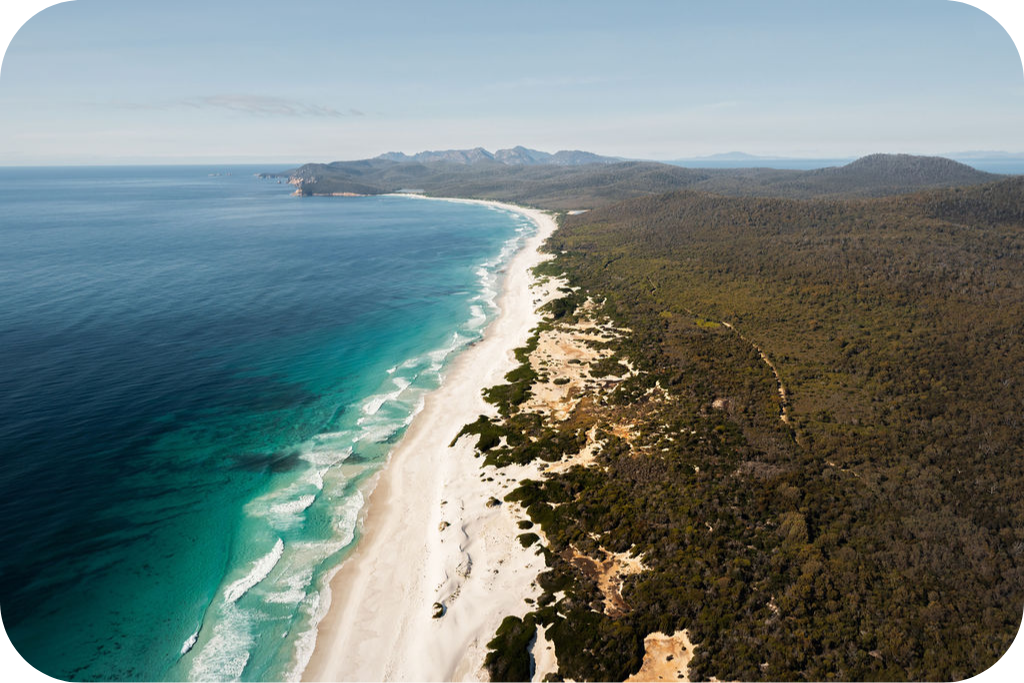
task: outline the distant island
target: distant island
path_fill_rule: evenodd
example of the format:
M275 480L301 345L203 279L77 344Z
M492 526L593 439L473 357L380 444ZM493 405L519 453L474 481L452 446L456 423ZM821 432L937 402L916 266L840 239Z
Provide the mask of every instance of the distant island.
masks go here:
M781 157L755 155L737 151L732 152L720 153L710 155L690 157L686 160L730 161L754 161L768 159L776 159Z

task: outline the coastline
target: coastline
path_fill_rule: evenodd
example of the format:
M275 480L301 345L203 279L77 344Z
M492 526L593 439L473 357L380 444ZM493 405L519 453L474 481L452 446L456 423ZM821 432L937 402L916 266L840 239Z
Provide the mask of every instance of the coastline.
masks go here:
M492 498L500 501L520 478L537 475L528 467L483 470L470 437L448 446L461 428L483 414L496 415L494 407L483 401L482 389L501 383L505 374L517 366L512 350L524 344L541 317L536 309L554 295L557 282L535 289L530 270L546 258L537 250L556 228L555 220L545 212L497 202L402 195L413 198L481 204L524 215L538 226L506 267L498 313L479 342L464 350L454 361L440 387L428 395L421 410L391 454L388 464L376 475L361 522L361 538L352 554L342 562L329 582L330 605L318 626L315 645L301 680L477 680L490 640L504 616L525 614L531 607L525 600L540 593L533 580L545 564L536 547L525 548L518 542L520 513L510 504L493 505ZM444 616L433 619L435 602L444 605Z

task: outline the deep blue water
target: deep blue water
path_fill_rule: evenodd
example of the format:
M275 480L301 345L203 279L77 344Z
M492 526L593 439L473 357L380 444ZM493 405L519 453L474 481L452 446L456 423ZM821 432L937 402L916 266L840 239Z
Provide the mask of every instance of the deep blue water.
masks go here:
M0 611L11 642L31 664L54 677L79 680L284 679L296 674L308 652L325 574L353 544L363 482L381 463L455 352L477 337L491 315L501 265L531 226L523 217L479 206L403 198L294 198L289 186L253 177L267 168L105 168L0 169L0 463Z

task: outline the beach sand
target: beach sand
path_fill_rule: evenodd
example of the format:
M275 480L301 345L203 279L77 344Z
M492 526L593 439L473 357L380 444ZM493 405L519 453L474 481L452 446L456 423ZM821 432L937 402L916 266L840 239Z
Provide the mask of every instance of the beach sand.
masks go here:
M465 350L452 364L441 386L430 395L375 481L363 521L362 537L351 556L344 561L330 583L331 605L320 624L316 645L303 674L303 680L486 680L482 667L487 645L504 616L522 616L533 607L524 601L540 594L534 580L545 564L537 546L522 548L517 522L525 517L519 506L499 501L523 478L540 476L530 468L484 468L474 451L475 438L467 437L448 447L459 430L482 414L497 414L482 398L482 389L504 382L504 375L518 365L512 351L525 343L540 318L536 308L554 296L558 282L534 283L530 269L545 259L537 249L556 227L553 218L545 213L492 202L476 202L516 211L530 218L539 228L507 266L498 316L486 330L482 340ZM444 616L434 619L434 602L444 605Z

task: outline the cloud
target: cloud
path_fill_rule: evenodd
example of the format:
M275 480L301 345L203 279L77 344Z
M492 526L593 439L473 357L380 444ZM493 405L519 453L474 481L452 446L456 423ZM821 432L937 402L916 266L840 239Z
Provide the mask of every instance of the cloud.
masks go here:
M182 107L194 109L222 109L257 116L316 117L340 118L366 115L363 111L353 108L342 111L329 106L304 102L297 100L279 97L245 94L220 94L215 95L191 97L175 101L159 103L114 103L119 108L142 110L164 110Z

